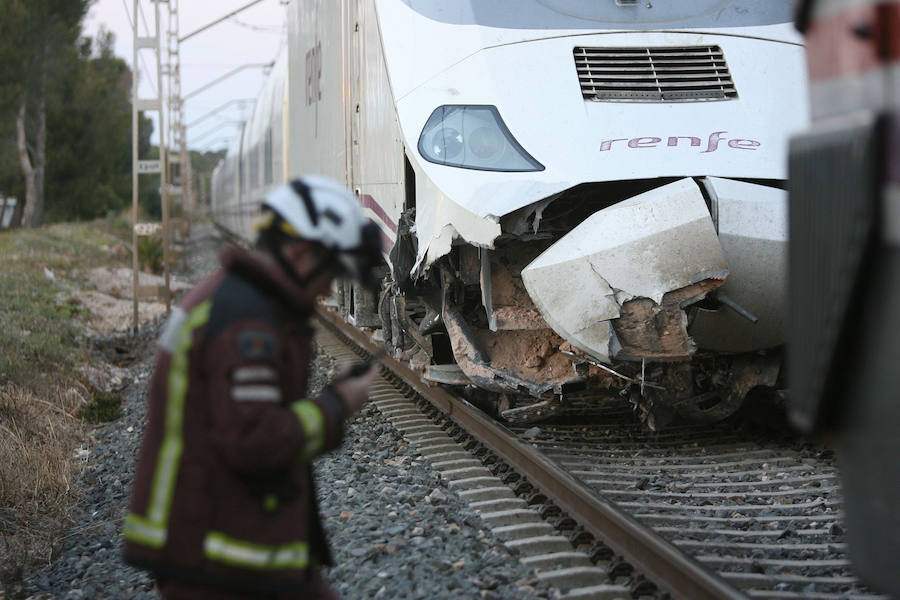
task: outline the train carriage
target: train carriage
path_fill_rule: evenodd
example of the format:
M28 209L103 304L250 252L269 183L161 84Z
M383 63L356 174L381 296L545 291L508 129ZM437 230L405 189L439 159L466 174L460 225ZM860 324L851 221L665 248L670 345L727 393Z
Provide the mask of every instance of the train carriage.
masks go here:
M248 239L252 236L251 225L267 192L285 181L287 169L287 157L286 130L288 122L286 109L288 72L286 52L282 52L276 60L248 120L228 150L225 158L215 169L212 178L212 211L217 224L233 234Z
M786 139L807 124L804 48L791 23L790 2L767 0L634 1L630 0L295 0L289 4L284 153L288 174L323 173L346 183L381 228L391 266L382 295L375 298L348 286L339 297L347 314L358 326L381 328L385 342L434 381L488 391L506 419L544 417L584 385L627 390L652 424L676 409L694 419L714 420L734 412L752 387L777 384L785 325ZM229 200L252 212L257 198L243 192ZM242 143L242 161L253 144Z

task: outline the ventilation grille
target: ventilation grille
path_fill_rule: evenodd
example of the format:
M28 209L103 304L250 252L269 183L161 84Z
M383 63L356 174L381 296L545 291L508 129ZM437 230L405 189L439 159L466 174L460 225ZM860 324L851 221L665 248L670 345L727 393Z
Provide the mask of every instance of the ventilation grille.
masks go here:
M633 102L688 102L718 100L725 100L738 97L722 49L717 46L651 48L592 48L576 47L573 52L583 96L587 100Z

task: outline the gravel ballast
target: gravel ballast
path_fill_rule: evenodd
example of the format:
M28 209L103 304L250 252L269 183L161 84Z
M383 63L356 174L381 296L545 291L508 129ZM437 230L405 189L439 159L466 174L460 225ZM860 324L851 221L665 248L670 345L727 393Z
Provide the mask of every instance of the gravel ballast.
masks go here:
M383 418L371 404L348 423L342 447L318 459L315 465L320 509L336 563L326 574L343 598L449 598L526 599L555 597L555 591L538 582L533 571L520 563L475 514ZM86 465L78 484L82 489L81 501L75 510L76 522L60 546L59 554L44 568L25 575L24 589L14 595L35 600L94 598L159 598L150 576L127 566L121 560L121 523L129 496L135 458L145 417L145 393L152 369L152 349L160 324L143 329L137 359L129 369L120 418L97 428L84 458ZM310 388L319 390L334 371L333 359L319 352L314 362ZM191 270L195 275L209 271L215 260L215 245L208 241L191 258Z

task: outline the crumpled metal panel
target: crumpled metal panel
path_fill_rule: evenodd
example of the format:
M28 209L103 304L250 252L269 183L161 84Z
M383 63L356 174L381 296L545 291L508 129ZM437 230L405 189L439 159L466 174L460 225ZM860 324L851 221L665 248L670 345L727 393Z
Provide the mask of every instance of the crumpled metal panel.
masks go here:
M618 346L609 321L620 317L623 304L636 298L645 298L660 306L666 294L706 280L722 281L728 273L728 267L703 195L693 179L685 178L596 212L522 270L523 281L536 306L553 329L578 349L602 361L609 361ZM704 286L699 296L688 298L688 303L700 298L712 286Z
M418 253L411 273L414 277L422 267L430 266L434 261L450 252L453 241L459 237L473 245L484 248L492 248L494 239L502 233L498 218L493 219L481 217L469 211L446 196L431 180L426 173L416 168L416 194L419 201L417 205L415 228L418 244Z

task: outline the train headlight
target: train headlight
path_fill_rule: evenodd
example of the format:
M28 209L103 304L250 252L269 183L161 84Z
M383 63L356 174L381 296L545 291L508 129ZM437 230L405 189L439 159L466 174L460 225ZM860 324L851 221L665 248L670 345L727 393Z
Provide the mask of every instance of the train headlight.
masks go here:
M520 172L527 171L541 171L545 168L524 150L511 134L494 106L444 105L436 109L429 118L419 138L418 147L420 153L428 162L449 166L480 170Z
M430 149L434 156L440 157L444 160L452 159L458 155L462 151L464 142L461 134L455 129L449 127L445 127L437 130L431 138Z

